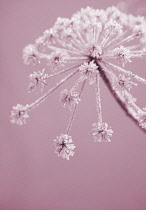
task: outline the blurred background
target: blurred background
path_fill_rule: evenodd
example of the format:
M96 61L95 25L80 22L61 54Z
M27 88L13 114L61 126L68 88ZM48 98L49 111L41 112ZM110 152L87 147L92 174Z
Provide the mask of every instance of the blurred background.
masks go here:
M94 143L91 130L92 124L96 121L95 110L95 100L93 86L86 86L73 126L71 133L76 147L75 152L75 156L68 161L57 156L54 152L53 140L59 135L65 131L70 115L69 111L62 108L59 102L59 94L62 89L71 85L68 83L48 98L49 99L32 111L26 125L20 126L10 124L9 119L11 107L19 103L24 105L32 102L40 96L37 94L28 94L27 90L28 82L28 75L35 70L40 70L38 66L27 66L23 64L22 55L23 48L30 43L33 43L36 38L42 35L43 31L51 27L54 23L57 17L65 17L70 18L73 13L77 12L80 8L88 6L101 9L105 9L110 6L116 6L125 11L137 15L146 15L146 2L141 0L131 0L123 2L116 0L73 0L24 0L0 0L0 23L1 27L0 40L0 63L1 67L0 86L0 93L1 97L0 104L1 109L0 116L0 210L111 210L146 210L146 136L125 114L114 100L105 86L102 85L102 107L104 119L112 128L114 132L111 143ZM127 66L127 69L132 71L146 78L146 59L140 59ZM138 105L142 107L146 107L146 87L140 84L133 92L138 99ZM50 87L59 80L56 78L50 81Z

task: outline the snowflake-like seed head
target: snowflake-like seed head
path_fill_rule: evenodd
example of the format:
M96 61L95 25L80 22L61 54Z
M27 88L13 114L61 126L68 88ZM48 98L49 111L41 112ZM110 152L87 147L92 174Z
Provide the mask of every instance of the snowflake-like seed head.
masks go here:
M75 145L73 144L72 137L66 134L61 134L59 137L58 135L54 141L56 142L54 143L56 148L55 151L58 155L59 157L66 158L68 161L71 155L72 157L74 154Z
M31 44L30 44L24 48L23 51L23 55L24 63L28 65L30 64L34 64L33 65L37 62L40 63L40 60L38 52L35 46Z
M17 106L12 107L11 116L10 115L11 119L11 123L14 124L21 125L26 124L26 119L30 117L29 116L27 112L27 111L29 107L28 103L26 106L24 106L20 104L15 105Z
M89 80L89 84L91 85L95 82L97 73L98 73L98 68L94 62L92 61L88 63L87 62L83 62L85 63L83 64L79 67L80 75L83 80L87 79Z
M73 91L69 92L67 89L63 89L65 90L61 91L60 96L60 101L63 105L64 107L69 108L72 112L73 107L79 103L81 99L79 98L79 94L77 92Z
M29 92L35 91L39 92L37 91L41 91L42 92L44 88L45 85L47 85L46 80L48 76L49 75L44 73L45 71L45 69L42 69L42 71L35 72L34 70L33 74L30 74L29 77L30 83L28 89Z
M129 92L132 88L134 84L136 86L137 84L132 82L131 79L132 78L128 78L124 76L126 75L120 74L118 77L114 78L113 79L113 86L114 90L120 91L123 95L124 94L126 90L127 91Z
M109 127L107 123L94 123L93 126L93 133L94 141L97 142L111 142L110 137L112 136L113 132L113 130Z
M45 43L48 44L55 44L56 42L57 34L55 29L51 28L49 30L45 30L44 33L43 38Z
M113 51L113 55L119 63L122 63L123 67L124 67L126 63L130 63L131 61L131 54L130 50L121 45L121 46L114 49Z
M122 33L122 28L123 28L121 24L119 24L116 20L110 19L109 22L106 23L105 28L106 29L109 31L110 31L111 35L115 34L119 33L118 34Z
M53 69L53 71L58 69L58 67L63 66L64 66L65 61L64 58L65 57L64 53L58 52L52 52L48 60L48 67L49 65L52 71Z
M85 46L85 47L84 51L85 55L90 56L94 58L99 58L100 57L102 53L102 49L97 43L91 42L89 43Z

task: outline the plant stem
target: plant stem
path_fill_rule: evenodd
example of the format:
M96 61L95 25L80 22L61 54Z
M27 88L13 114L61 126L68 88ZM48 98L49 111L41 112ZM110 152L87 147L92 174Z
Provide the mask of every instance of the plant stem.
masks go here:
M139 124L138 118L137 120L136 117L132 115L128 109L128 107L127 107L125 102L124 102L120 96L113 88L111 83L104 70L100 63L97 59L95 59L95 63L98 67L98 69L99 73L105 84L108 88L110 92L120 106L124 111L128 117L130 117L133 122L146 134L146 130L142 128Z
M74 109L71 115L71 116L67 129L66 134L69 135L72 125L73 121L74 120L77 109L78 104L75 104ZM81 97L84 87L85 86L86 80L84 80L84 81L81 88L79 95L79 97Z

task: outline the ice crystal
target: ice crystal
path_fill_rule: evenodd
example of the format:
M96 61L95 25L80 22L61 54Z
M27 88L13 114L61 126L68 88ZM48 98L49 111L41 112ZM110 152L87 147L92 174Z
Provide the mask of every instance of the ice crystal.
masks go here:
M75 115L76 115L78 105L80 100L86 83L94 86L96 99L97 120L93 125L93 132L94 140L99 142L104 141L110 142L113 131L102 118L100 80L101 78L114 98L129 117L138 125L140 129L146 133L146 110L142 109L136 104L136 100L130 92L131 88L136 86L135 80L138 83L146 84L146 80L132 72L125 69L126 64L132 62L136 58L143 58L146 54L146 19L140 16L136 17L122 12L116 7L110 7L105 10L95 9L88 7L72 15L71 19L65 18L58 18L52 28L45 30L43 34L32 44L30 44L24 48L23 53L24 64L46 63L49 72L44 73L44 70L30 74L30 82L29 89L30 91L37 90L43 91L44 86L49 78L68 73L55 85L34 102L29 105L24 106L19 104L13 108L11 115L11 122L22 125L28 117L28 112L35 108L44 101L55 91L67 81L75 75L79 77L69 92L66 88L60 93L60 100L64 106L69 108L71 111L71 116L65 133L56 138L56 151L58 155L67 159L73 155L74 144L70 147L69 145L72 141L70 135L71 130Z
M63 158L66 158L68 161L71 155L72 157L74 154L75 145L73 144L72 137L67 135L68 134L61 134L59 137L58 135L54 141L55 141L55 147L56 147L55 151L58 155L59 156Z

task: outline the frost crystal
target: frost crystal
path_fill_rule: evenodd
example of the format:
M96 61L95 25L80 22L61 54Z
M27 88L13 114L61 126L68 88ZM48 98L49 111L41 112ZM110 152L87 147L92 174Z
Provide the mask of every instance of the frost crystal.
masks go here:
M68 134L61 134L60 136L56 136L58 137L54 140L55 142L55 148L56 146L55 152L57 153L59 157L66 158L68 161L71 155L72 157L74 154L75 145L71 142L74 142L72 141L72 137L67 135Z
M24 48L23 53L24 64L30 64L41 63L41 65L47 64L46 71L44 74L44 70L31 73L29 77L30 81L29 87L29 91L38 90L42 91L48 80L53 77L64 75L61 80L56 83L53 87L49 87L45 93L35 101L29 105L24 106L19 104L12 109L11 122L21 125L25 123L26 118L28 118L28 112L35 108L43 102L54 92L68 81L71 85L74 76L77 80L68 92L65 88L60 95L60 100L64 107L68 107L71 111L70 119L65 133L56 138L56 151L58 155L67 159L74 154L73 150L74 148L70 134L74 119L77 112L79 103L85 88L88 88L88 83L94 87L96 100L96 108L97 118L96 122L93 126L93 134L94 140L100 142L104 141L109 142L112 136L113 132L107 123L103 123L102 114L100 80L105 84L117 103L118 103L125 113L142 131L146 133L146 117L145 110L137 106L135 98L130 92L132 87L137 87L135 82L139 83L146 84L146 79L143 78L125 68L126 64L130 63L136 58L145 58L146 52L146 19L140 16L136 17L130 14L126 14L122 12L117 8L113 6L104 10L100 9L94 9L90 7L84 8L72 15L72 18L58 18L52 28L45 30L42 35L35 40L33 44L30 44ZM89 101L91 96L86 96ZM84 92L87 94L88 90Z

